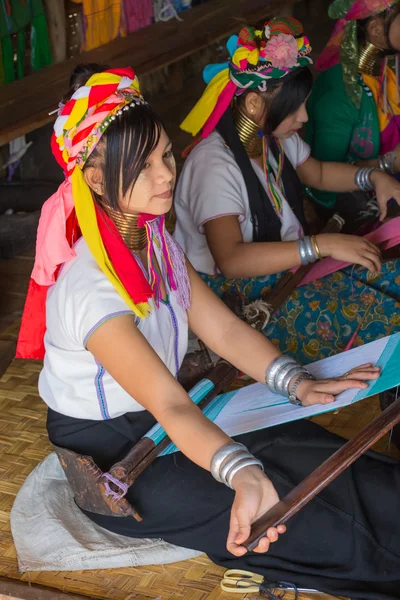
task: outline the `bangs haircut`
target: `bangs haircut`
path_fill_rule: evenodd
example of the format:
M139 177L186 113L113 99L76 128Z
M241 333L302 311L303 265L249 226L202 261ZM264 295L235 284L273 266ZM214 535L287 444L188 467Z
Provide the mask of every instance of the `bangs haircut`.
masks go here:
M116 115L104 133L83 167L83 171L89 167L100 168L103 173L104 197L92 191L97 203L102 206L107 205L116 210L120 210L118 201L121 194L125 196L134 186L150 155L159 143L161 133L164 128L162 121L146 103L132 106ZM85 85L92 75L104 72L110 68L106 65L90 63L77 65L70 76L68 92L64 95L63 102L67 102L80 87Z
M115 210L120 210L119 199L121 193L124 197L134 186L150 155L158 145L163 127L162 121L148 105L136 105L121 113L109 126L98 145L92 153L86 163L85 168L96 166L102 169L104 176L104 196L95 195L97 200L101 205L107 204Z

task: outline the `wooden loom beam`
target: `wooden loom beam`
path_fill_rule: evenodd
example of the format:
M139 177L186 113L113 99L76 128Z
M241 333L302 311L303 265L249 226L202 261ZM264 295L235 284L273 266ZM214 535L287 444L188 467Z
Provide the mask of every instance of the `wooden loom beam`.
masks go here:
M250 550L254 549L269 527L274 527L285 523L350 466L396 425L400 422L400 398L390 406L377 417L358 434L344 445L316 469L279 502L253 524L250 536L244 545Z

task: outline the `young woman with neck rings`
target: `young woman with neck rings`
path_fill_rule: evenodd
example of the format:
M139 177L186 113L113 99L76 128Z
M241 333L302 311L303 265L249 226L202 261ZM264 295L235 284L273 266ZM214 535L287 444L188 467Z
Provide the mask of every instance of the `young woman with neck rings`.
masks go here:
M379 249L362 237L339 234L321 234L307 239L307 225L303 210L303 186L342 191L364 186L359 177L366 174L356 166L337 163L321 163L310 156L310 149L297 133L308 120L306 103L312 88L308 41L298 20L274 20L265 25L264 32L247 28L228 42L231 59L227 64L212 65L204 73L209 84L203 96L183 123L182 128L196 135L202 127L199 143L190 152L178 182L175 200L177 219L175 238L182 246L194 266L211 288L220 296L238 291L251 302L276 285L287 270L305 263L303 246L312 243L315 253L310 262L327 256L359 266L342 271L297 289L263 331L285 349L306 360L316 359L343 350L354 332L354 322L365 313L362 302L358 310L359 297L375 297L377 311L384 307L386 315L394 314L396 298L400 298L400 289L395 280L400 264L381 265ZM383 218L389 198L400 197L400 185L388 175L376 170L367 171L370 186L375 186ZM391 332L392 323L378 325L379 319L371 318L371 323L358 336L373 339ZM374 289L368 286L368 277L379 272L374 276ZM394 295L386 294L388 278Z
M315 381L306 376L306 371L286 359L266 338L234 316L204 284L164 228L164 215L171 209L175 171L171 145L161 122L142 98L133 69L105 69L92 67L78 85L74 77L74 90L56 120L51 148L68 175L56 194L44 205L39 227L36 259L18 346L19 356L40 358L44 352L44 366L39 379L39 392L49 408L47 426L50 440L56 445L91 457L104 473L125 455L158 420L181 451L157 459L126 492L126 499L139 509L144 521L85 512L86 516L105 529L134 538L162 538L170 543L203 551L217 564L261 573L267 579L370 599L394 597L400 568L397 508L400 485L398 465L380 456L365 456L307 507L307 515L294 518L287 534L282 526L267 531L256 552L248 554L242 545L249 533L251 523L344 442L313 423L301 422L230 438L201 413L175 378L186 352L189 326L209 347L255 379L276 387L278 374L285 394L297 382L297 399L305 404L333 402L336 393L351 388L362 389L379 376L379 370L367 364L338 379ZM371 470L375 473L374 486L369 485Z
M164 220L171 206L176 169L170 141L161 122L141 96L138 82L133 69L107 69L90 64L73 74L72 89L61 104L52 139L52 150L67 177L43 208L39 227L36 257L17 349L20 358L45 358L39 381L39 393L48 406L47 428L50 440L56 445L91 457L104 473L127 453L158 420L181 452L157 460L127 493L127 499L140 508L143 524L131 518L109 517L87 511L87 516L106 529L134 537L161 537L176 544L200 549L222 563L235 557L246 568L244 543L253 521L279 500L274 482L263 471L273 444L260 434L240 436L234 441L203 415L176 379L187 349L189 327L213 350L260 382L273 386L278 373L283 377L279 394L295 393L297 404L330 403L338 393L351 388L362 389L379 376L379 369L366 364L337 379L315 381L304 368L285 358L267 339L234 316L201 280L167 232ZM257 549L265 553L285 530L283 526L269 530ZM316 451L310 448L304 455L304 460ZM276 437L287 429L276 428ZM270 572L273 578L278 572L274 567ZM311 426L318 436L321 428ZM304 439L310 439L309 426Z
M400 170L400 105L399 98L400 8L399 0L336 0L329 5L329 16L336 21L334 33L316 63L316 67L321 73L315 83L308 107L310 116L306 138L311 147L312 155L319 160L347 162L376 168L388 173L398 179ZM371 195L360 192L340 194L312 189L308 192L319 214L326 218L335 212L341 214L355 231L361 227L365 230L373 224L379 211L375 200Z

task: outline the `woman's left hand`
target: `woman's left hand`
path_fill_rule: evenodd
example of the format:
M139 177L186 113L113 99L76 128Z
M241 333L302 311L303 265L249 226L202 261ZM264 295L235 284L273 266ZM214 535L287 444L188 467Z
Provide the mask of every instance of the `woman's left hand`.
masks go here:
M387 204L391 199L395 199L400 206L400 184L394 177L376 169L371 175L371 182L374 186L376 193L376 197L380 212L380 221L384 220L387 214Z
M380 367L373 367L371 363L367 363L353 369L340 377L330 379L312 380L304 380L298 387L297 392L297 396L305 407L317 404L328 404L334 402L335 396L349 389L365 389L370 385L366 382L378 379L380 375Z

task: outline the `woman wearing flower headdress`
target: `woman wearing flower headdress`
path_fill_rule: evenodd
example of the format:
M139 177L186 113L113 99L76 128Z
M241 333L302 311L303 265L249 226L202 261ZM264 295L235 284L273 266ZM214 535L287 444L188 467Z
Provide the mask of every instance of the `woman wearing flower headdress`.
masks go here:
M396 176L400 173L400 93L399 83L400 21L400 0L336 0L329 6L329 16L337 21L331 38L315 65L322 73L316 82L308 106L310 120L307 127L307 140L311 147L312 156L319 160L345 162L375 168ZM338 212L343 215L351 231L365 230L376 222L379 212L374 194L362 192L339 194L313 189L309 189L310 197L314 199L317 212L324 216Z
M343 191L356 188L369 189L375 187L382 214L386 212L386 203L393 196L400 199L398 183L388 175L377 170L336 163L322 163L311 157L309 147L296 133L307 120L306 104L312 85L310 46L301 24L294 18L276 19L266 24L263 32L247 27L229 40L228 47L231 57L228 63L206 67L204 75L208 85L202 97L182 124L183 129L195 135L201 130L199 141L187 158L178 182L175 198L177 221L175 236L193 265L212 289L230 303L235 294L257 304L250 309L264 310L258 300L277 284L288 269L329 257L362 267L350 267L297 288L263 330L282 350L293 354L302 361L314 360L342 351L354 337L358 322L362 321L356 344L392 333L400 324L396 308L400 295L400 262L388 262L382 268L379 249L364 238L339 234L307 235L307 224L303 213L302 184L316 188Z
M124 494L139 509L144 521L85 512L88 517L106 529L131 537L158 538L207 553L217 564L260 572L266 579L371 599L397 598L400 563L400 531L397 510L400 487L399 464L374 454L361 459L307 507L301 517L294 517L287 535L283 526L269 529L256 551L247 555L243 546L252 522L344 442L309 421L279 426L268 432L257 432L231 439L201 413L175 378L187 347L189 326L212 349L256 379L304 404L333 402L335 394L350 388L362 389L379 376L379 370L366 364L337 379L315 381L304 368L280 354L265 337L238 319L203 283L165 229L165 215L171 207L175 173L171 144L161 122L142 97L133 69L104 69L91 65L74 72L70 88L55 124L51 149L66 173L66 180L44 206L38 232L36 257L17 349L20 357L45 359L38 386L41 396L48 406L48 434L54 445L91 456L104 473L127 453L158 419L181 452L158 458Z

